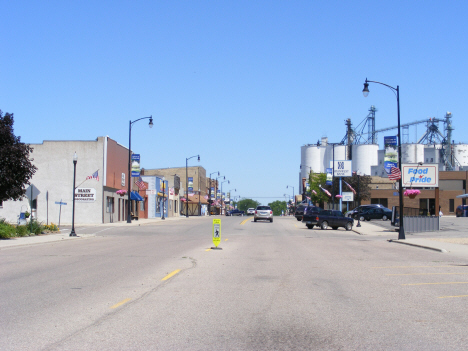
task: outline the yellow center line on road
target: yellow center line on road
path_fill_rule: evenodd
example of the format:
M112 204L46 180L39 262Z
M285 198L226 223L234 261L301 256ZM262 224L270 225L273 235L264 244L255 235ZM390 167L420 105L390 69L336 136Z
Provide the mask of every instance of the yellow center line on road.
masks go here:
M132 298L129 298L125 299L122 301L110 307L112 309L113 309L117 308L130 301L131 299Z
M243 225L250 220L252 219L250 218L248 218L244 220L239 224Z
M163 281L167 280L181 271L182 270L178 269L174 271L169 274L162 279L162 281Z
M210 248L208 249L204 250L206 251L211 251L213 249Z
M225 241L228 241L228 239L225 239Z
M468 274L468 273L410 273L406 274L385 274L388 276L401 276L418 275L464 275Z
M441 296L437 298L451 298L464 297L468 297L468 295L460 295L456 296Z
M407 286L424 285L438 285L455 284L468 284L468 282L435 282L433 283L420 283L404 284L400 284L403 286Z

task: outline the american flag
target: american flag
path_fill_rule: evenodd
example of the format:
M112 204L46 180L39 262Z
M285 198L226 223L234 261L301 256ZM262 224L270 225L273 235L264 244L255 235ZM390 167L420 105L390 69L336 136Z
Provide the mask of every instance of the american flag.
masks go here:
M356 191L355 190L350 184L343 180L343 181L351 191L355 194L356 194Z
M392 167L389 175L388 176L389 179L395 181L400 179L401 177L401 173L400 169L396 167Z
M320 189L328 196L331 197L331 195L329 191L323 188Z
M138 187L140 190L144 190L147 189L147 185L146 185L140 175L137 180L136 179L135 183Z
M99 181L98 170L90 176L88 176L87 175L86 180L95 178L98 182Z
M317 192L314 190L311 191L316 195L317 195Z

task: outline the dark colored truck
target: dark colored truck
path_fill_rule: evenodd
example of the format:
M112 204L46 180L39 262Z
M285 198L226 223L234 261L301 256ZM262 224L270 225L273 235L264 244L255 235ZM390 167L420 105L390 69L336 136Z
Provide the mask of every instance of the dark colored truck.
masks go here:
M297 220L298 221L302 221L304 212L306 208L310 207L307 201L305 200L297 205L295 212L295 216ZM312 207L314 207L313 205Z
M312 229L314 226L318 226L324 230L330 227L335 230L339 227L343 227L348 231L352 229L354 222L352 218L345 217L344 214L337 210L315 210L307 208L307 209L304 213L302 222L305 223L308 229ZM315 209L319 209L316 206Z

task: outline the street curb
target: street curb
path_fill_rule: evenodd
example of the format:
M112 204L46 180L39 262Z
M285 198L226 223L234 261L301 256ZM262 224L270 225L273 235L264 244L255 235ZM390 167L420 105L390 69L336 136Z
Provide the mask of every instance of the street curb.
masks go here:
M391 243L397 243L420 248L431 250L443 253L447 253L448 251L444 249L441 249L427 246L411 243L397 240L391 239L387 241Z

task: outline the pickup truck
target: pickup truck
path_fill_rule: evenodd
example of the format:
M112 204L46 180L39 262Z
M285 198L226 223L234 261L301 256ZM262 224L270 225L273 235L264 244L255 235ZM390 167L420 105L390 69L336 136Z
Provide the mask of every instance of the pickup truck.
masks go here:
M308 208L305 212L303 216L303 223L305 223L308 229L312 229L315 225L320 227L324 230L330 227L335 230L339 227L344 227L347 231L352 230L354 219L346 217L340 211L336 210L327 210L313 211Z

